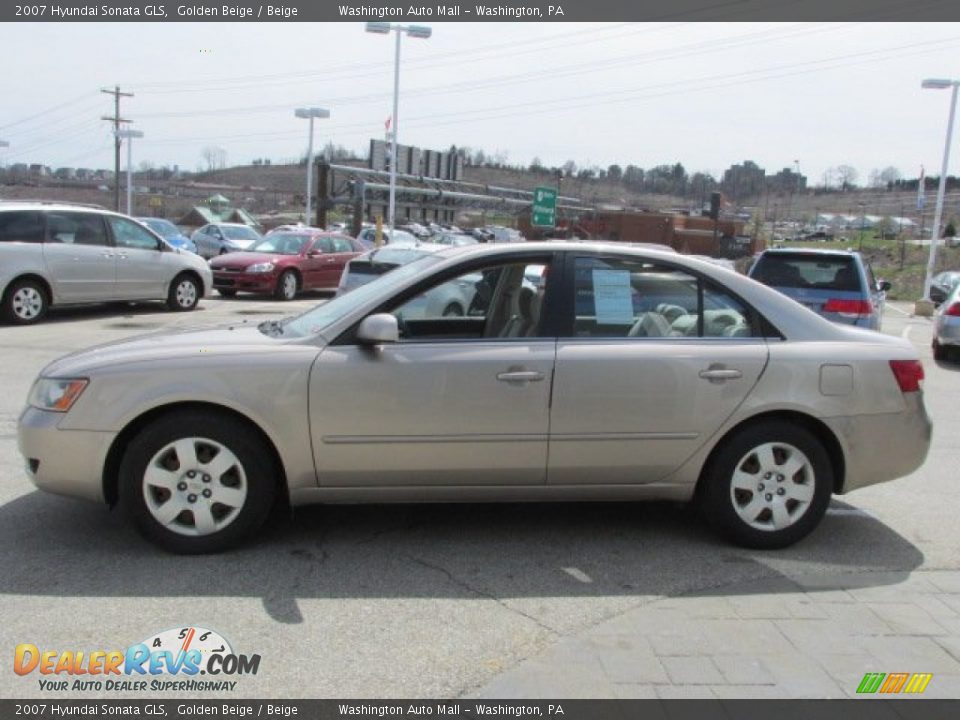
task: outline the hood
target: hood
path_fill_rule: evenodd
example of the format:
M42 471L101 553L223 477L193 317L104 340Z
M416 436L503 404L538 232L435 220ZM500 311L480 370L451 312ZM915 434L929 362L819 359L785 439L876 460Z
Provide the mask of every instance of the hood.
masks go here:
M275 264L279 264L288 259L299 256L279 255L273 253L251 252L234 252L213 258L209 263L211 268L216 269L230 268L231 269L244 269L248 266L258 263L271 262Z
M257 323L242 322L231 325L218 325L196 326L176 331L163 331L99 345L64 356L46 366L39 375L46 377L83 377L99 369L133 363L148 362L153 363L194 357L213 362L219 356L282 351L286 348L300 352L304 352L303 342L282 337L272 337L260 331ZM320 350L315 341L309 346L312 353Z
M250 239L240 239L226 238L225 243L230 246L237 247L243 250L251 246L256 240Z

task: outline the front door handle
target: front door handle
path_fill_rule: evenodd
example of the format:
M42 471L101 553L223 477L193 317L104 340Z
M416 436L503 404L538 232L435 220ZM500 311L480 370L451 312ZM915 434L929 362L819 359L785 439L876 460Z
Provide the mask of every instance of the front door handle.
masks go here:
M722 382L732 379L737 379L742 378L742 372L737 369L727 368L719 366L711 366L710 368L699 372L699 377L715 383Z
M544 373L536 371L527 371L519 370L515 371L502 372L497 374L497 380L504 382L533 382L542 381L545 377Z

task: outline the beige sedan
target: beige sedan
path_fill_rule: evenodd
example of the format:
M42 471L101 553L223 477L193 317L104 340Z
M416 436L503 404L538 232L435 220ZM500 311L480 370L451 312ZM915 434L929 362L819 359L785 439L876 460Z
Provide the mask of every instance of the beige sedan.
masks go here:
M784 295L719 266L670 252L599 243L522 243L451 248L404 265L299 316L254 327L234 326L147 336L68 355L42 370L19 422L19 443L32 479L41 489L121 506L145 536L176 553L221 551L255 534L274 503L429 502L669 499L699 503L707 520L732 541L755 548L782 548L806 536L820 521L832 495L909 474L923 463L932 429L923 404L923 369L910 343L875 332L832 324ZM409 313L432 288L452 281L472 283L474 299L461 317ZM523 280L533 268L544 281L534 285Z

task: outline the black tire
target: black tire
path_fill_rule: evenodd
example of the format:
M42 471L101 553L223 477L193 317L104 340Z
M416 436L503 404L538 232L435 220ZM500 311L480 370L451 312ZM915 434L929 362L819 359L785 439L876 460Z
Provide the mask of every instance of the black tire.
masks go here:
M772 421L748 426L726 439L701 480L697 499L707 521L722 534L738 545L756 549L775 549L789 546L806 536L819 524L830 501L834 485L834 475L827 451L817 437L803 427L784 421ZM788 468L792 457L794 462L807 461L792 477L786 477L787 472L778 472L778 468ZM760 459L761 448L772 448L768 457L774 462L767 468ZM741 486L747 481L751 484L749 489L733 488L736 472ZM781 528L774 528L775 518L790 520ZM794 499L800 495L809 496L808 500ZM754 518L751 524L744 516Z
M200 282L195 276L189 273L182 273L172 280L168 293L167 304L168 309L179 312L193 311L196 307L202 294Z
M232 298L236 296L237 292L236 290L224 289L218 289L218 293L222 296L228 298Z
M442 317L462 317L464 314L463 308L459 304L455 302L450 302L444 309L442 313Z
M274 293L275 298L282 301L290 301L294 300L299 289L299 281L296 272L292 270L286 270L279 276Z
M938 342L935 339L932 344L932 351L934 359L938 361L948 361L948 350Z
M49 306L49 300L46 289L41 283L31 279L22 279L16 281L9 286L3 298L2 316L6 322L19 325L28 325L41 321L46 314Z
M218 552L240 544L260 529L269 514L276 496L277 474L269 449L254 428L233 416L216 412L177 411L161 417L141 430L128 445L119 468L119 495L122 508L144 537L168 551L179 554L200 554ZM179 478L180 484L170 490L147 483L145 476L149 465L163 471L162 465L174 477L187 468ZM157 456L177 440L191 440L197 460L193 463L182 464L177 454ZM191 507L200 507L204 502L212 521L223 526L205 534L190 534L191 523L196 533L197 517ZM218 444L228 451L237 462L216 479L204 471L222 456L214 444ZM239 508L217 503L218 491L236 494L241 490L246 492ZM165 525L153 513L162 513L166 502L175 502L173 509L182 506L183 510Z

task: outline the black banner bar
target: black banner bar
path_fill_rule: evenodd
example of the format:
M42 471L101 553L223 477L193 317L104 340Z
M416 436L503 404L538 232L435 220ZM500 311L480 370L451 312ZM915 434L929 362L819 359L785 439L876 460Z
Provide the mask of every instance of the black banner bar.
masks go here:
M505 718L552 718L558 720L767 720L895 720L952 720L960 715L960 700L887 699L875 697L861 700L581 700L333 700L62 700L41 699L17 701L0 699L0 716L5 720L62 720L66 718L108 718L131 717L188 720L196 718L251 718L313 720L341 720L364 718L442 719Z
M422 24L457 21L476 22L693 21L960 21L960 4L953 0L757 0L551 0L545 3L538 0L460 0L403 2L398 0L281 0L266 3L249 0L146 1L142 0L60 0L30 2L4 3L0 9L0 22L335 22L382 21Z

